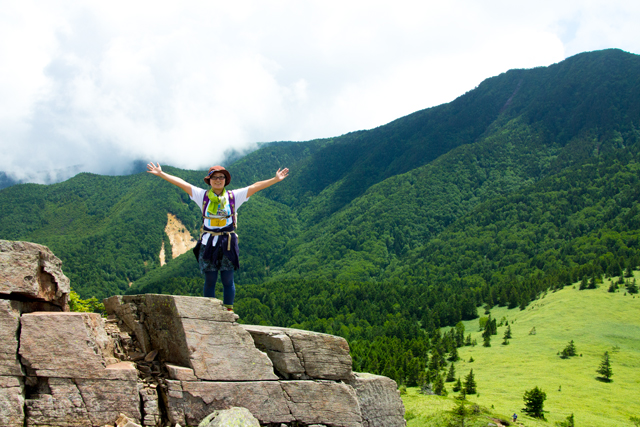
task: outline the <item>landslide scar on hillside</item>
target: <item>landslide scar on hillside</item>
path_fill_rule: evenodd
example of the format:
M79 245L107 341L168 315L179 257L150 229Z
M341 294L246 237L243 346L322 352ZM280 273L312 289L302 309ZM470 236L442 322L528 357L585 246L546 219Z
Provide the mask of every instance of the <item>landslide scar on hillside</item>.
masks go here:
M168 213L167 216L167 224L165 228L165 232L169 238L171 246L172 258L175 258L185 253L196 245L196 240L191 235L183 224L179 221L175 215ZM163 242L159 257L161 266L166 265L166 256Z

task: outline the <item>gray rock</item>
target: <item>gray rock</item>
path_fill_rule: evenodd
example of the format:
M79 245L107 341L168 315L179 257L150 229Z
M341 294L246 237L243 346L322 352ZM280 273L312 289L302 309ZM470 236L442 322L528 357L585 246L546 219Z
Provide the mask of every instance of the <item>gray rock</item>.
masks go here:
M354 378L348 383L355 389L363 419L363 426L368 427L401 427L406 425L404 418L405 410L395 382L391 378L365 373L355 373Z
M21 377L4 376L0 376L0 417L3 427L24 427L24 385Z
M161 359L171 364L191 368L197 378L205 380L236 381L277 380L271 360L263 353L256 348L250 335L235 322L238 316L223 308L220 300L209 298L146 294L122 297L122 304L136 304L138 312L144 314L144 323L152 347L158 350ZM116 314L118 309L112 308Z
M178 366L169 364L165 364L170 379L176 380L187 381L196 381L199 379L195 375L193 369Z
M0 376L23 376L23 371L18 359L18 333L20 322L19 318L21 313L15 307L17 302L5 300L0 300Z
M246 407L261 424L291 423L296 422L304 424L323 424L339 427L360 427L362 420L355 391L348 385L331 381L264 381L242 382L180 381L166 380L165 404L169 409L170 420L172 424L178 423L182 425L196 425L212 412L237 407Z
M342 427L362 427L362 418L355 391L348 385L331 381L282 381L281 384L285 393L292 416L299 422L305 424L323 424Z
M140 420L140 401L136 382L129 381L81 379L77 380L66 378L37 378L37 393L27 397L25 402L26 412L26 425L58 426L63 427L101 427L114 421L122 413L134 420Z
M131 364L118 364L107 370L107 362L113 359L113 343L106 334L101 317L95 313L54 313L38 312L25 314L21 318L21 332L19 353L27 370L27 375L32 376L59 378L76 378L137 379L136 371Z
M260 423L258 421L251 413L248 409L239 407L233 407L227 410L216 411L205 418L197 427L260 427Z
M147 386L142 388L140 391L140 396L143 406L143 413L144 417L141 423L146 426L156 426L161 425L162 419L159 404L158 394L156 389Z
M279 382L273 381L258 381L240 382L184 381L167 381L167 394L166 403L170 410L170 422L175 423L196 425L208 415L215 411L238 407L247 408L262 424L275 423L288 423L296 419L290 413L286 397Z
M18 295L27 298L50 302L68 312L68 301L70 290L69 280L63 273L61 268L62 262L46 247L35 243L0 240L0 294L11 295Z
M141 427L141 425L136 423L135 422L135 421L128 417L124 414L121 413L117 419L116 422L116 427Z
M266 352L273 362L274 366L283 377L289 379L303 378L302 373L310 378L340 380L347 380L351 378L352 373L351 369L352 363L347 342L343 338L327 334L288 328L273 327L250 325L242 325L252 336L257 347Z
M136 304L132 302L123 302L123 296L114 296L103 300L106 312L110 315L114 315L125 323L125 324L135 336L143 352L148 353L152 350L149 336L144 325L141 321Z

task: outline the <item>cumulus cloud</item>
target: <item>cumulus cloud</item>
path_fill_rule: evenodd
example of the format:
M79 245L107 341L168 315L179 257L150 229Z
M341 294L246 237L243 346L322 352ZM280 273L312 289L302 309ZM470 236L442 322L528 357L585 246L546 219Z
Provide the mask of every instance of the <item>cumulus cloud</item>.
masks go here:
M43 182L65 179L80 171L108 174L126 173L135 160L155 161L185 168L202 168L222 162L230 152L252 150L259 142L314 139L379 126L417 110L451 101L489 77L511 69L549 65L581 51L613 47L640 52L639 7L615 2L538 2L528 5L518 2L458 0L447 2L306 1L168 2L34 2L4 1L0 24L0 169L15 179Z

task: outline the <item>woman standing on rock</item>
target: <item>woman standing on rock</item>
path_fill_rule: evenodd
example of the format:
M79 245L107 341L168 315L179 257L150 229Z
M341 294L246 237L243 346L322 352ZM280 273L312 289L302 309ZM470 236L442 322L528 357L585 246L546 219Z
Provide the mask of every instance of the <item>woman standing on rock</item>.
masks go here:
M255 193L285 179L289 172L288 168L278 169L274 177L268 180L257 182L247 187L235 190L225 190L231 179L230 173L223 166L214 166L209 169L209 173L204 177L204 182L211 187L208 191L194 186L179 178L163 172L160 165L152 162L147 165L148 173L158 176L185 191L198 205L203 215L203 225L201 229L201 237L194 249L201 272L205 275L204 296L215 298L215 287L219 271L224 290L223 305L232 312L235 296L234 271L239 268L239 253L237 237L235 232L237 209Z

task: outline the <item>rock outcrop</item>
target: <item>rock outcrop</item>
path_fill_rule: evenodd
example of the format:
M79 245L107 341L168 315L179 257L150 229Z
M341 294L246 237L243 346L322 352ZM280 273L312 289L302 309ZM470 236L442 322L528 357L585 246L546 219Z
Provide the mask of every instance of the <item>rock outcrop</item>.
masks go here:
M238 316L226 310L219 300L209 298L157 295L114 296L104 301L108 316L106 320L97 314L67 312L69 283L62 273L59 260L45 247L28 243L0 241L0 417L2 426L41 426L80 427L113 425L116 421L145 426L197 425L211 415L207 425L219 425L228 416L263 425L359 427L404 426L404 409L394 382L389 378L352 372L348 343L340 337L293 329L237 324Z

